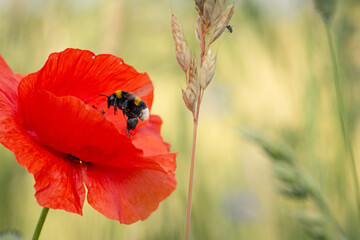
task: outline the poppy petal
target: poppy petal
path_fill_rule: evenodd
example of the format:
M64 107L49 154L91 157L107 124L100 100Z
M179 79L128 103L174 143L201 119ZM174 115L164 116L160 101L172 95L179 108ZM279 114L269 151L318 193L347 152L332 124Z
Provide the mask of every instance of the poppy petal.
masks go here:
M20 77L16 76L9 67L0 54L0 110L3 114L0 115L0 118L5 117L4 111L6 110L7 113L13 113L15 110L16 112L17 98L18 93L17 88L18 86L20 81Z
M85 197L85 190L81 180L79 180L81 171L69 166L70 163L64 160L47 150L47 148L36 143L30 137L15 120L15 118L9 118L5 121L1 121L0 138L0 142L7 148L14 153L17 161L31 173L33 174L36 182L35 186L37 202L44 207L59 208L71 212L80 214Z
M155 115L151 115L147 125L137 131L137 132L134 136L133 144L138 148L143 150L144 159L149 162L155 162L162 166L162 167L167 173L171 173L175 171L176 167L176 157L177 153L169 153L169 149L170 145L164 142L160 134L160 130L162 122L161 118Z
M34 80L34 89L42 89L47 90L58 96L74 96L82 100L91 106L95 106L98 110L107 109L106 98L99 94L105 94L110 95L117 90L123 90L131 92L139 92L138 94L150 109L153 101L153 86L150 79L146 73L138 73L133 67L126 64L121 58L108 54L104 54L96 55L90 51L75 49L67 49L62 52L51 54L44 66L41 70L35 73L27 75L24 79ZM121 132L125 134L126 126L125 121L118 116L114 116L114 112L108 109L105 114L109 121L112 121Z
M161 170L163 170L167 173L171 173L175 171L176 167L176 159L177 153L169 153L162 142L154 138L150 137L144 137L133 142L135 146L145 151L144 152L143 163L145 167L144 161L145 163L146 161L150 167L154 164L161 166Z
M48 161L42 164L42 169L33 175L36 182L35 186L36 192L35 196L40 206L56 209L63 209L70 212L77 213L82 215L82 209L85 198L85 190L82 178L80 164L74 163L67 159L65 154L63 158L54 156Z
M12 136L17 134L12 133L13 131L18 129L18 124L14 121L15 114L17 107L17 87L19 82L19 78L15 75L9 67L4 60L0 54L0 141L3 145L11 150L10 148L12 144L13 140Z
M66 168L65 162L58 157L47 151L44 147L37 144L32 140L16 119L18 88L20 77L14 74L0 55L0 142L7 148L14 153L18 162L34 175L36 182L35 186L36 192L36 197L39 204L44 207L59 208L72 212L81 214L83 204L85 197L85 189L81 181L78 180L80 171L74 171L75 181L70 173L69 168ZM67 181L61 181L60 178L65 178Z
M146 127L140 128L136 133L136 135L134 135L134 140L136 140L145 136L147 137L150 136L154 137L163 142L167 148L167 151L171 150L170 149L170 144L169 144L166 142L164 142L162 137L161 136L161 130L162 120L159 116L155 115L151 115L147 124Z
M105 216L109 218L117 220L121 223L130 224L140 220L144 220L154 211L158 208L159 203L172 193L176 186L176 180L174 174L166 174L158 171L139 169L124 169L94 166L89 165L84 171L84 176L85 184L88 190L87 198L90 205Z
M28 94L25 84L20 84L19 90L21 103L19 109L24 120L24 125L28 131L32 133L34 138L41 143L50 147L57 151L73 155L83 161L104 164L114 158L121 159L125 162L128 160L137 159L137 156L141 154L141 150L136 149L127 136L119 134L113 124L105 119L101 114L91 107L83 103L80 99L71 96L61 97L57 97L45 90L36 90Z
M87 162L95 163L99 165L107 165L128 168L148 168L160 171L168 171L168 167L156 161L150 161L142 157L142 150L134 146L131 140L128 136L120 134L112 123L108 121L98 112L88 105L84 104L81 100L71 96L61 97L57 97L50 93L44 90L35 90L29 96L26 92L26 84L21 84L19 88L21 103L19 109L24 120L23 124L37 141L57 151L72 155L82 161Z
M58 96L66 96L68 95L75 96L86 102L94 97L99 97L99 94L109 94L119 89L127 91L134 92L147 86L149 88L145 95L140 97L146 98L152 96L153 89L151 81L146 73L138 73L133 67L128 65L120 58L110 54L104 54L96 55L90 51L77 49L67 49L58 53L52 53L42 69L36 73L37 77L37 83L36 88L48 90ZM148 101L147 103L150 107L152 102ZM152 101L152 97L147 99Z
M103 115L100 110L107 107L106 101L100 94L110 94L119 89L135 93L151 108L153 97L153 86L148 76L137 72L134 68L125 64L122 59L106 54L96 56L92 52L74 49L68 49L62 52L51 54L45 66L38 72L25 75L14 75L0 55L0 142L14 153L18 162L34 175L37 202L42 206L81 214L85 196L84 183L88 189L88 201L93 207L106 216L127 224L146 219L176 187L176 179L173 173L176 167L176 153L169 153L169 145L163 141L160 134L161 118L152 115L149 120L140 123L134 133L139 132L132 139L125 134L126 121L120 116L116 116L109 110Z

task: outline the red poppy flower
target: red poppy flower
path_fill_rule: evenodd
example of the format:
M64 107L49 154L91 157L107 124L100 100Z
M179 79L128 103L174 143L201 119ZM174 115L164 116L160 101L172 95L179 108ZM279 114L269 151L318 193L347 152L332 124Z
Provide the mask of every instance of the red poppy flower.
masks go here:
M95 55L89 51L74 49L66 49L65 51L51 54L41 71L29 74L22 78L14 74L0 55L0 142L15 154L18 163L25 167L35 178L36 199L41 206L56 209L61 209L82 215L82 210L87 188L87 199L90 205L105 216L127 224L146 219L177 186L174 173L176 166L176 153L169 153L169 145L164 142L160 134L161 118L152 114L147 122L139 122L131 138L126 135L126 122L122 114L114 115L113 109L108 109L105 97L99 94L110 94L117 90L124 90L130 92L138 92L138 96L151 108L153 97L153 86L147 74L138 73L134 68L124 63L122 59L108 54ZM100 113L104 108L105 114Z

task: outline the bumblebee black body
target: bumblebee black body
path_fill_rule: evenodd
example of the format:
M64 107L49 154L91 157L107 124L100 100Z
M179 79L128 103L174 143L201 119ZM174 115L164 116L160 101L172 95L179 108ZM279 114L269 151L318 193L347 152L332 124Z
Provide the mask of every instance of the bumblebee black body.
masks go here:
M127 123L127 129L126 129L128 136L130 131L135 129L138 123L138 117L142 121L148 120L149 116L149 110L145 102L138 97L133 94L133 93L121 90L117 90L111 95L105 95L101 94L101 96L106 96L107 98L108 108L114 105L114 114L116 114L118 108L122 110L125 119Z

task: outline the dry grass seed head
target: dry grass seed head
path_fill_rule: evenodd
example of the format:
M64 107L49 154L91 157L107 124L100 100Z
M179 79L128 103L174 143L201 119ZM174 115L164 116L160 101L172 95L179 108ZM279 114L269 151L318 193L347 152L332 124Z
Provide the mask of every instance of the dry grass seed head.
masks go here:
M204 60L201 67L200 66L199 80L201 87L205 90L211 81L213 77L215 72L216 62L216 53L213 55L211 55L211 50L210 48L204 57Z
M234 10L235 3L234 3L230 5L226 8L226 10L220 15L222 16L218 17L218 20L216 24L212 35L210 40L209 44L213 43L223 32L228 24L233 14Z
M182 90L182 96L185 104L189 110L193 113L195 112L196 100L194 93L193 93L189 87L188 86L186 90Z
M206 0L204 4L203 12L202 17L203 21L206 26L210 26L211 25L211 21L213 12L215 5L215 1L213 0Z
M200 16L198 14L196 23L195 28L195 35L197 40L199 44L201 43L202 29L202 20Z
M220 17L222 12L223 12L226 0L217 0L215 4L215 5L211 18L211 27L215 26L218 21L219 17Z
M190 88L193 92L195 96L196 100L197 99L200 93L200 84L198 80L198 76L196 62L195 57L193 57L191 61L189 72L188 83L187 83Z
M171 19L171 26L173 38L175 44L176 52L176 58L178 62L179 65L184 72L186 72L189 70L191 58L190 50L184 37L184 35L181 26L176 17L173 13Z
M195 0L195 7L197 11L201 16L203 12L203 8L205 1L205 0Z

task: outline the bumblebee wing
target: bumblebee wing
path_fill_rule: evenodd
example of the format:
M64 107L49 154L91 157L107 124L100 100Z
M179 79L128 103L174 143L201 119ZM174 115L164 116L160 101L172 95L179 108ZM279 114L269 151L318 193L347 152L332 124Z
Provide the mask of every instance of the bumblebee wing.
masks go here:
M141 98L143 98L151 94L152 95L153 90L153 86L151 82L149 82L141 86L132 92L132 93Z

